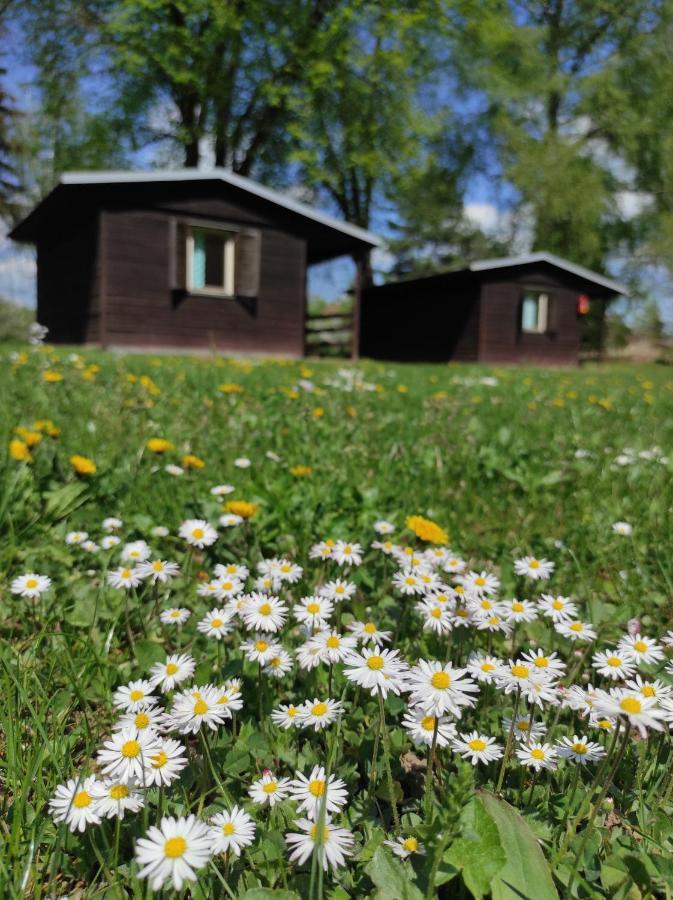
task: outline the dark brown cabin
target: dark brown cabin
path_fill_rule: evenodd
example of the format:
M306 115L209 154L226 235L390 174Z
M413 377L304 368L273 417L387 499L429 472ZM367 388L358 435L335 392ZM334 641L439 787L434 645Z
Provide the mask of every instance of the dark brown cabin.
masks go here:
M360 331L360 355L378 359L416 361L466 361L492 363L532 363L573 366L579 359L581 315L589 303L606 301L627 292L623 286L599 274L548 253L539 252L520 257L475 261L466 269L367 288L362 295Z
M49 328L49 341L127 347L209 349L302 356L305 349L306 267L347 254L357 260L381 242L369 232L321 213L246 178L222 170L182 172L89 172L65 174L58 185L12 232L13 239L37 245L38 321Z

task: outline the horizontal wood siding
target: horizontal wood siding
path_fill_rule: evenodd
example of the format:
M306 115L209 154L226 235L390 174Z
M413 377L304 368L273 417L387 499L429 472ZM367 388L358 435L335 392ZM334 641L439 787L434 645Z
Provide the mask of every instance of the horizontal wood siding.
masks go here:
M235 300L201 296L177 295L171 288L171 235L180 234L180 229L172 228L170 214L158 211L107 211L107 302L106 335L108 344L165 347L208 348L239 352L260 352L301 355L303 350L304 326L305 241L271 229L262 230L260 293L252 307ZM182 249L178 248L178 269Z
M488 363L515 362L560 365L577 365L580 342L580 321L577 312L577 298L580 290L544 270L531 270L506 280L493 280L484 282L481 289L479 343L479 360ZM529 334L521 332L521 306L523 293L527 288L547 291L550 299L550 330L544 334Z
M402 282L371 288L362 293L360 351L362 356L379 359L407 361L474 361L477 357L477 343L479 324L479 309L475 288L467 283L450 282L437 278L406 283Z
M48 341L55 343L96 343L99 339L99 322L100 318L99 301L97 252L98 238L98 218L93 214L84 219L75 220L75 224L50 231L37 243L37 320L49 329Z

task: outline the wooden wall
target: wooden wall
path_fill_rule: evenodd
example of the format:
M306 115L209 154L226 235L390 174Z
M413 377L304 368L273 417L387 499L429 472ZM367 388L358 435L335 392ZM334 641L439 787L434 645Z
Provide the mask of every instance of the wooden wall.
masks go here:
M577 311L577 298L582 291L581 284L575 285L573 276L564 274L560 277L544 268L532 268L526 271L489 273L481 288L479 342L479 360L488 363L515 362L560 365L576 365L579 359L580 337L580 321ZM550 330L544 334L529 334L520 332L522 294L525 289L546 291L550 298Z
M244 304L234 299L189 295L171 290L171 240L181 240L180 231L171 226L172 214L159 210L105 211L105 266L106 272L105 327L101 339L106 345L201 348L246 352L260 352L301 355L303 351L305 298L306 242L265 226L262 235L260 291L255 303ZM198 211L203 218L224 219L233 223L260 223L239 210L214 201L207 209L200 202ZM184 214L194 214L197 210L187 203L178 210ZM178 257L184 249L176 247Z

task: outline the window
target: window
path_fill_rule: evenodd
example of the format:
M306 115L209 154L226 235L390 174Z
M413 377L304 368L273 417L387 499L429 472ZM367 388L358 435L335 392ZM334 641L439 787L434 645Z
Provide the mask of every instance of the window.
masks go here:
M525 333L536 333L540 334L545 333L548 329L549 298L547 294L533 291L525 291L523 298L521 320L521 330Z
M234 269L235 251L235 237L231 232L210 228L190 227L187 236L187 287L190 292L210 295L233 296L235 291Z

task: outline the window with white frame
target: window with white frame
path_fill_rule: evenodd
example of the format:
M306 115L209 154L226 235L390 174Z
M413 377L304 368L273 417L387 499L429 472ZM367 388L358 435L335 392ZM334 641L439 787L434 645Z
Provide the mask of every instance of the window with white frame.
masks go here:
M187 263L187 288L190 293L226 296L233 296L235 292L235 235L231 232L215 228L190 226L187 233L186 259Z
M541 334L547 332L549 323L548 319L549 315L549 299L548 294L535 291L525 291L523 297L521 312L521 329L523 333L534 333Z

